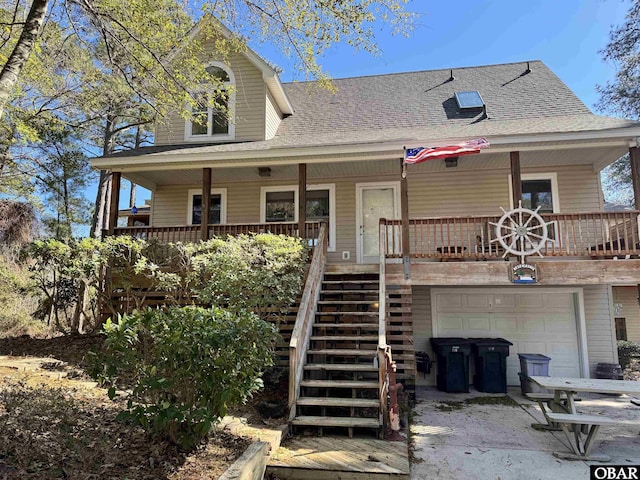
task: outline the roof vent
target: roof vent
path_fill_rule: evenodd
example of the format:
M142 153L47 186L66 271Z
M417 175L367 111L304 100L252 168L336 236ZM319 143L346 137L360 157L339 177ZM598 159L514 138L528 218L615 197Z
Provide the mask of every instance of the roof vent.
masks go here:
M455 92L455 97L457 102L460 109L468 109L483 108L485 105L480 93L476 90L470 91Z

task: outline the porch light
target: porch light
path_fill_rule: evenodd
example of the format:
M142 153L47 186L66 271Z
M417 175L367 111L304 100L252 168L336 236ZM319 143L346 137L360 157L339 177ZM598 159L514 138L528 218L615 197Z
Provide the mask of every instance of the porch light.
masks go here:
M270 167L258 167L258 173L260 177L270 177L271 175L271 171Z
M138 211L137 207L136 206L132 206L134 207L131 207L131 212L132 214L136 214Z
M448 169L449 168L457 167L458 163L458 156L454 157L445 158L445 165Z

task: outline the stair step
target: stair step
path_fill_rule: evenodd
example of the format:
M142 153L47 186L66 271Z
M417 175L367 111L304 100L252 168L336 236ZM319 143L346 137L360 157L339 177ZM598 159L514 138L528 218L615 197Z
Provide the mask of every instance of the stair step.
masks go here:
M365 372L377 372L379 369L371 364L366 364L308 364L304 366L304 369L308 371L342 371Z
M328 312L322 311L324 312L316 312L316 316L321 316L342 315L365 316L378 316L380 312L356 312L342 311Z
M377 323L314 323L312 327L323 328L337 328L344 329L353 328L374 329L378 330L379 324Z
M378 399L360 399L348 398L326 397L303 397L298 399L297 405L302 406L321 406L344 407L379 408L380 403Z
M376 341L379 339L378 335L362 335L358 336L311 336L311 340L324 341L340 341L338 340L345 341Z
M335 285L344 284L380 284L379 279L371 280L362 280L357 279L353 280L323 280L322 283L325 284Z
M310 354L320 355L343 356L369 356L373 357L377 354L377 350L366 350L344 349L321 349L317 350L308 350L307 353Z
M293 425L323 426L346 427L357 427L380 428L380 423L377 418L347 417L334 417L312 416L298 416L291 421Z
M322 300L317 302L320 305L373 305L378 303L378 300Z
M337 388L370 389L377 389L379 385L378 381L333 380L302 380L300 384L301 387L324 388Z
M321 290L321 294L348 294L346 295L355 294L362 294L373 295L373 294L377 295L379 294L379 290L375 289L377 290Z

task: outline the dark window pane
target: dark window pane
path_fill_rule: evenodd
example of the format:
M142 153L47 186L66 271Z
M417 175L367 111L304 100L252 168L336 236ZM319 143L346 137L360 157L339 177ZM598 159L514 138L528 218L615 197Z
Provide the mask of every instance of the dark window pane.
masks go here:
M266 192L266 206L265 210L266 214L266 222L287 222L294 221L295 217L295 195L293 191L286 191L282 192Z
M221 224L221 194L212 194L210 201L209 224ZM202 195L198 194L193 196L192 219L192 224L196 225L202 223Z
M534 210L540 205L540 213L553 213L552 184L551 180L526 180L522 182L522 206L526 208Z
M220 67L216 66L210 66L206 68L207 73L208 73L216 79L221 82L229 82L230 80L229 74L225 70Z
M616 339L619 340L628 340L627 336L626 319L627 318L620 317L615 318Z
M229 132L228 109L228 99L225 95L221 95L216 101L222 108L219 110L214 110L212 114L212 134L226 134Z
M307 219L312 221L325 220L329 221L329 214L330 210L329 203L329 190L314 190L306 192L306 211Z

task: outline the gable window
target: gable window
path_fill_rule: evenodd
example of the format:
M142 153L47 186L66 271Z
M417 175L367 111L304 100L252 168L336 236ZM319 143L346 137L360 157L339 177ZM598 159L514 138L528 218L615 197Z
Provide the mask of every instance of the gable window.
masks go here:
M208 73L218 81L220 85L202 85L200 89L192 95L197 104L191 108L192 118L186 122L185 131L185 139L193 141L205 141L226 140L235 138L235 126L232 119L235 106L235 95L233 88L235 83L232 71L222 64L217 62L212 62L206 69Z
M208 224L222 224L226 223L226 189L212 189L210 199L209 219ZM202 190L198 189L191 189L189 193L187 220L189 225L198 225L202 223Z
M273 222L298 222L298 186L270 186L261 188L261 221L266 223ZM335 184L323 184L321 185L308 185L306 195L306 209L307 221L324 221L328 223L329 234L328 251L335 251L335 234L336 230L335 223Z

